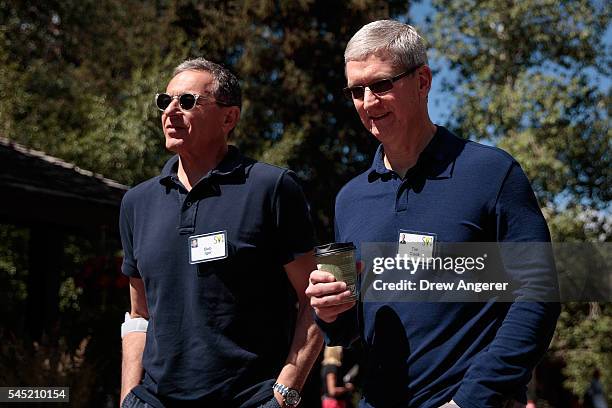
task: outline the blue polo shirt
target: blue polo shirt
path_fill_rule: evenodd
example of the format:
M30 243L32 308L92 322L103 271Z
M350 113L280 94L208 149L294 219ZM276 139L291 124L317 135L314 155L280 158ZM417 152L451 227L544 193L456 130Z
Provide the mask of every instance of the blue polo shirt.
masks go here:
M250 407L272 397L272 386L288 355L296 318L296 295L282 266L314 248L313 230L305 198L293 172L246 158L232 145L224 159L188 192L177 178L178 155L169 160L160 175L133 188L124 197L121 208L120 229L124 253L122 270L125 275L143 279L150 318L143 357L144 380L133 392L154 407L173 406ZM226 258L190 265L190 237L225 230L228 245Z
M485 303L383 302L365 302L343 314L332 324L317 321L325 332L328 344L348 345L359 336L364 343L367 357L364 396L360 407L437 407L453 399L462 408L500 407L507 398L525 401L524 393L533 368L544 353L552 337L559 312L559 304L526 302L504 303L492 301ZM358 248L365 242L384 242L397 243L400 231L411 231L435 235L438 242L550 242L549 232L527 178L516 161L502 150L458 138L439 125L433 138L403 179L385 167L383 146L379 147L370 169L353 179L339 192L336 202L336 241L341 242L353 241ZM537 274L543 286L556 290L557 284L554 265L546 264Z

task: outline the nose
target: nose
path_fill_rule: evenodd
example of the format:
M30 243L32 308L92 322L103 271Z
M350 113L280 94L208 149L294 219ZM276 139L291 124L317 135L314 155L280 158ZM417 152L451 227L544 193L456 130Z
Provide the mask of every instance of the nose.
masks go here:
M378 104L379 100L378 96L371 91L369 87L366 87L364 93L363 99L364 107L367 111L371 106Z
M178 98L177 96L173 96L171 101L164 111L165 114L169 114L173 112L180 111L180 107Z

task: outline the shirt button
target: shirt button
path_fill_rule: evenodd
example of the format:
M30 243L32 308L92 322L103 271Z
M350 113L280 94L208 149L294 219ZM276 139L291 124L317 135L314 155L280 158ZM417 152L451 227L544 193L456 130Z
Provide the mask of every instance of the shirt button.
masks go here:
M193 203L188 201L186 204L187 207L190 207L192 204Z

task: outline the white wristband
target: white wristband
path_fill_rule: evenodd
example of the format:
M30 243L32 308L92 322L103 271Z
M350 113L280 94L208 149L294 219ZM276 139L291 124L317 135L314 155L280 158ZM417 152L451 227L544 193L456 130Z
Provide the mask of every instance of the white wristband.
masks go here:
M125 316L125 320L121 327L121 339L127 334L133 332L146 332L148 325L148 320L140 317L138 318L131 318L130 314L126 312Z

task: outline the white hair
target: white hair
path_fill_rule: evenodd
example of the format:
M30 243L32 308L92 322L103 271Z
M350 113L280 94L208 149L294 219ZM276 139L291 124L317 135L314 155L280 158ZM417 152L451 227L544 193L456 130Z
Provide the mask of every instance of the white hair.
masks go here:
M393 65L407 69L428 63L425 44L423 38L419 35L414 27L394 20L378 20L365 25L354 35L348 43L344 54L345 64L351 61L362 61L373 55L383 58L388 58L392 61Z

